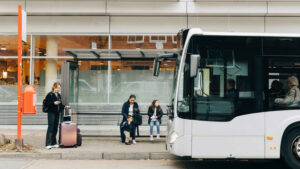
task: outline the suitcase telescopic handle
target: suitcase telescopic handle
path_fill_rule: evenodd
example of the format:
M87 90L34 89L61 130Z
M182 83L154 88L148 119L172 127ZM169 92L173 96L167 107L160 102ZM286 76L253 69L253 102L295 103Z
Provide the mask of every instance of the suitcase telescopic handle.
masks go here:
M68 109L65 108L64 111L64 116L67 116L66 113L67 110L69 111L68 117L69 116L73 115L72 114L72 109L68 108Z

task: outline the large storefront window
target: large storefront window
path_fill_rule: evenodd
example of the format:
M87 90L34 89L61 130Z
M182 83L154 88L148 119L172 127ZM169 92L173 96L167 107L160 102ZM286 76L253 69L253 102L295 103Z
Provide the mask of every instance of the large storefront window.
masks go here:
M100 103L107 102L107 70L108 72L107 65L108 65L107 61L79 61L79 79L78 94L80 103ZM35 59L34 63L35 65L35 72L34 70L35 78L35 85L37 89L38 93L38 101L42 102L46 94L51 91L51 86L55 81L61 82L61 66L63 62L71 59Z
M37 35L39 36L34 36L35 40L35 56L71 56L65 52L64 49L89 49L93 48L102 49L107 49L108 47L108 36L77 36L55 36ZM55 51L52 50L55 49Z
M0 57L9 56L18 56L18 45L17 41L18 39L17 35L0 35ZM27 43L23 44L23 47L22 56L30 56L30 36L27 36Z
M18 76L17 59L1 59L0 57L0 102L13 102L17 101L17 84ZM22 85L30 84L29 83L29 59L23 59L22 63L23 67Z
M34 83L36 87L37 90L38 102L42 102L46 94L51 91L52 84L57 81L60 82L61 82L61 63L67 59L35 59L34 62L34 67L35 65L34 72Z
M108 49L108 36L58 36L38 35L34 37L35 41L34 62L35 67L34 72L34 78L35 84L38 89L38 101L41 102L45 96L47 92L51 91L51 85L56 81L61 82L61 66L63 61L68 60L72 60L69 54L64 51L64 49L89 49L93 48L102 49ZM107 91L98 82L97 79L99 71L92 71L93 69L97 69L104 63L100 63L85 61L79 63L79 100L81 103L90 102L102 102L108 100L104 96L100 98L97 94L99 86L102 87L101 92ZM105 70L102 70L101 74L105 71L107 72L107 65ZM45 59L40 59L41 57L45 57Z
M31 82L36 86L38 95L38 102L41 103L48 92L51 91L52 84L57 81L61 82L61 66L64 61L73 59L71 55L64 51L64 49L110 49L141 49L172 49L176 48L176 37L173 35L111 35L111 38L107 35L29 35L27 39L27 43L23 44L22 81L23 88ZM111 103L122 103L126 100L130 94L136 94L138 98L139 103L149 103L154 99L158 99L165 103L169 102L169 95L172 93L170 88L173 78L174 62L164 62L161 66L161 72L159 77L153 77L152 72L153 60L109 61L86 61L78 61L79 67L79 91L79 102L84 104ZM17 98L17 35L0 35L0 96L8 96L1 98L0 102L16 102ZM31 36L33 39L33 45L31 42ZM30 59L32 53L32 62Z

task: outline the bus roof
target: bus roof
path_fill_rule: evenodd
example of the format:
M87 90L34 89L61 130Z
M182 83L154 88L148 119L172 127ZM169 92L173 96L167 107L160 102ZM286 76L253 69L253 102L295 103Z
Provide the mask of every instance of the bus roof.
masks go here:
M300 34L284 33L269 33L261 32L263 33L257 32L258 33L254 32L207 32L200 30L202 29L196 28L192 28L189 30L194 30L191 32L200 32L198 33L193 33L196 34L202 35L215 36L245 36L262 37L300 37Z

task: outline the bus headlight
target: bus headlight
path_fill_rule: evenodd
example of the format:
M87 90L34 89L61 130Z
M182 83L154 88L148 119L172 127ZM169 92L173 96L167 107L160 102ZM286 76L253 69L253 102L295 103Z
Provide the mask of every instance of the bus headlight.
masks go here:
M175 142L178 137L178 135L174 130L170 135L169 139L170 137L169 142L171 144L173 144Z

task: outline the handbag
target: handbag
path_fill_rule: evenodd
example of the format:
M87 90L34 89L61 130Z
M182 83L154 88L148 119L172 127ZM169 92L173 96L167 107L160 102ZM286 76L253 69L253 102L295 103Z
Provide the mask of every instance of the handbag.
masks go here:
M140 113L136 113L135 115L134 113L133 119L133 123L136 125L141 125L142 123L142 117Z

